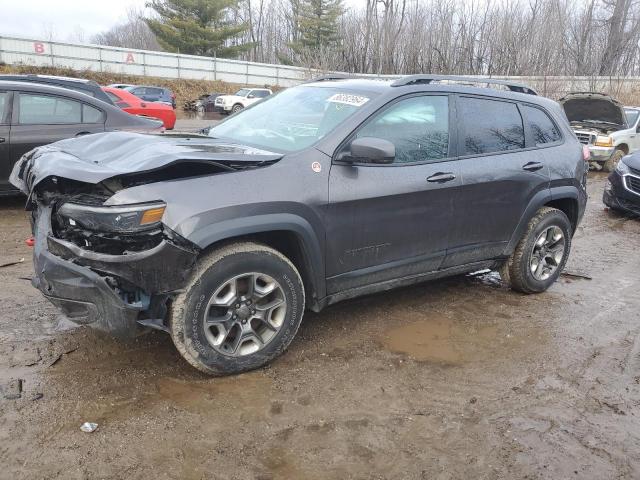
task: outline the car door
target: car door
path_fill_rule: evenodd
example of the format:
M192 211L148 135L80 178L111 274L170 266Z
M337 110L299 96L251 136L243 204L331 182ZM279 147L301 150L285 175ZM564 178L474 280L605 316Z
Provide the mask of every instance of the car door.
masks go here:
M15 92L13 100L13 107L11 133L11 167L25 153L38 146L51 143L60 140L104 131L105 114L101 109L68 97L30 92Z
M349 138L339 150L329 175L329 203L327 213L327 251L326 255L327 289L329 294L348 289L437 270L445 256L448 240L448 227L453 211L452 199L460 183L456 162L452 157L449 121L451 117L448 94L405 96L375 114ZM336 160L348 151L350 142L355 138L381 138L395 144L395 158L392 164L349 163Z
M455 219L452 225L449 249L443 268L491 259L502 255L516 228L529 202L536 193L549 187L548 153L542 148L537 148L533 130L528 124L526 132L522 112L525 108L512 101L475 96L459 95L456 99L457 124L459 129L458 140L459 165L462 181L462 185L455 199ZM539 115L552 122L542 110L535 107L526 107L530 118L540 121ZM561 138L557 130L557 137L548 146L556 144Z
M0 90L0 193L13 190L15 189L9 183L8 179L11 172L12 165L10 155L10 113L11 97L12 93L9 91L4 91Z

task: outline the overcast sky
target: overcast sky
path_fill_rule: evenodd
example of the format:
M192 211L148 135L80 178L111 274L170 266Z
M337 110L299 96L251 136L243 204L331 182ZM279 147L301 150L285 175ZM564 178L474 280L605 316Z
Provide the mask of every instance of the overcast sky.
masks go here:
M62 41L69 40L78 40L78 31L83 31L87 41L92 35L108 29L112 26L126 19L126 12L129 7L143 8L147 0L0 0L0 35L43 38L53 32L54 39Z
M132 7L136 9L143 9L148 0L0 0L0 35L15 36L47 40L52 36L52 40L78 42L83 36L86 43L95 34L108 29L114 25L125 21L127 10ZM354 7L364 0L345 0L345 5Z

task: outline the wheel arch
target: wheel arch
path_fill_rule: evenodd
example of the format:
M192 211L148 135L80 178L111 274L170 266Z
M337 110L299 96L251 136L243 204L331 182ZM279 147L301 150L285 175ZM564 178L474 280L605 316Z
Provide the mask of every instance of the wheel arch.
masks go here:
M623 142L615 146L615 148L623 151L625 155L629 154L630 149L629 148L628 144L627 144Z
M303 218L293 214L267 214L254 217L240 218L223 221L194 232L190 239L202 249L201 256L223 245L240 241L255 241L271 247L283 254L295 265L301 275L305 289L308 309L319 310L319 300L326 296L326 288L324 278L324 265L321 244L315 231L309 222Z
M530 201L518 224L510 240L504 253L505 256L509 256L515 249L522 236L526 230L529 222L535 216L539 209L546 206L559 209L565 213L569 219L572 227L572 233L575 233L579 219L580 212L579 201L579 197L576 186L562 186L547 190L543 190L536 193Z

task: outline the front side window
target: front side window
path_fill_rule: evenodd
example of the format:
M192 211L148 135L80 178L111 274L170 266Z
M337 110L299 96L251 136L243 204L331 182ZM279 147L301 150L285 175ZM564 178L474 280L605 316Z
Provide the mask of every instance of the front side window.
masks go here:
M24 93L19 94L19 95L19 118L18 120L20 124L70 124L81 123L82 109L82 103L61 97Z
M241 89L235 93L235 96L244 97L245 97L249 94L250 90L248 89Z
M357 132L357 137L374 137L387 140L395 145L396 153L394 163L404 163L434 161L446 158L448 154L449 134L448 96L421 96L401 100L377 115Z
M516 105L509 102L469 97L460 97L458 103L458 117L462 124L462 148L461 155L473 155L512 150L525 148L525 139L522 119Z
M625 110L625 114L627 122L628 126L632 128L635 124L640 114L640 110L635 110L627 109L629 110Z
M360 109L377 94L372 92L358 92L336 87L297 86L287 89L268 97L210 129L208 136L268 150L291 152L301 150L310 146L324 137Z
M538 146L548 143L552 143L560 140L561 136L556 126L546 113L537 108L524 105L525 106L521 106L523 113L529 123L535 144Z

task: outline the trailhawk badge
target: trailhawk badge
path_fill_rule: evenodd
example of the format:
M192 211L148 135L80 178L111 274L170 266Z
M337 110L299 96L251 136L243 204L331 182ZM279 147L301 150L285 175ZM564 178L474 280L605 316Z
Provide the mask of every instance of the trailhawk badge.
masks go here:
M321 164L318 162L313 162L311 167L314 172L319 173L321 172Z

